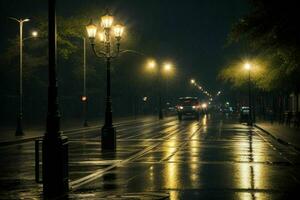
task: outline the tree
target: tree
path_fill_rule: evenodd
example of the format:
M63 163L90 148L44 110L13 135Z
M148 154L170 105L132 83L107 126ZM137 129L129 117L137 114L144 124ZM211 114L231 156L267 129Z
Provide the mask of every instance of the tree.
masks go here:
M281 88L283 87L291 91L299 92L299 81L298 77L300 72L299 61L299 50L300 38L299 40L300 31L297 27L299 17L297 2L292 0L280 1L256 0L250 0L252 7L252 11L237 22L233 27L229 37L229 42L239 42L245 40L252 50L256 53L265 57L262 59L267 59L269 64L269 76L263 81L274 88L271 89Z

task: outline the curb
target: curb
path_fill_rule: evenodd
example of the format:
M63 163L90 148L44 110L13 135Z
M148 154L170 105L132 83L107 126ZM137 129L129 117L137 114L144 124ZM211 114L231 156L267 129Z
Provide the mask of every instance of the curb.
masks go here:
M35 136L26 138L14 139L5 141L1 141L0 143L0 147L19 144L25 143L39 139L41 139L45 136L43 135L41 136ZM63 134L65 133L66 135L83 131L87 131L100 128L100 126L92 126L88 127L75 129L73 129L62 131L60 132Z
M275 136L275 135L268 131L267 131L261 127L255 124L254 126L258 129L264 132L269 135L278 142L284 145L289 146L293 148L298 151L300 151L300 147L298 147L295 145L289 142L285 141L280 138Z

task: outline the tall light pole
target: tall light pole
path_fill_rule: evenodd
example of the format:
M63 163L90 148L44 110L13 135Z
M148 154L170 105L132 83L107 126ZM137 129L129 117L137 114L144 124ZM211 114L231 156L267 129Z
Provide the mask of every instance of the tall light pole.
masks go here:
M88 125L87 118L88 107L87 107L88 102L88 98L86 92L86 41L85 37L82 37L83 41L83 95L81 101L82 99L83 105L83 119L84 117L83 122L84 120L83 125L85 127L89 126Z
M173 65L171 63L167 62L162 65L157 65L156 61L154 60L149 60L147 64L147 66L150 70L154 70L154 69L158 68L157 70L158 88L159 86L158 93L158 114L159 120L161 120L163 119L162 102L162 77L164 73L170 73L172 71L173 67Z
M248 126L252 126L253 125L252 114L253 110L252 112L252 105L251 90L251 71L252 65L249 63L245 63L244 67L246 71L247 69L248 73L248 93L249 109L249 115L247 124Z
M22 135L24 134L22 126L23 110L23 41L24 41L31 38L39 36L37 35L39 34L35 31L32 32L32 36L25 38L23 38L23 26L25 22L29 22L31 20L27 18L25 19L17 19L13 17L11 17L9 18L19 23L19 111L17 119L17 125L15 134L18 135Z
M62 195L66 194L69 188L68 167L68 138L61 135L60 126L60 114L58 100L57 71L57 40L56 17L56 0L49 0L48 3L48 55L49 62L48 71L48 108L47 115L46 132L43 138L42 148L43 190L44 195L48 198L53 199L58 197L62 197Z
M124 27L120 24L113 26L114 17L108 14L105 15L101 17L101 23L102 31L98 32L100 41L103 45L104 49L99 51L96 50L95 43L95 38L97 34L97 26L93 23L91 19L90 23L86 26L87 33L91 43L92 49L96 57L101 58L105 58L106 60L107 86L106 89L106 100L105 121L103 128L102 126L101 135L101 144L102 150L111 150L116 151L116 130L114 126L113 127L112 112L111 85L111 60L118 57L121 52L120 49L120 44L123 32L124 32ZM115 40L115 49L112 48L113 44L113 36ZM111 30L113 30L113 34L112 34Z

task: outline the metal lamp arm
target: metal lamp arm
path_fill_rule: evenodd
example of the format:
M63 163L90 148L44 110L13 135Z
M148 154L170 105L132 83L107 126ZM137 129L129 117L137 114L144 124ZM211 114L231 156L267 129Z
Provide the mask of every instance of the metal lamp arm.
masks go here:
M37 35L36 37L32 36L31 36L24 38L23 41L33 38L37 38Z
M107 54L103 51L101 51L97 52L95 45L96 44L91 44L94 55L99 58L103 58L107 57Z
M128 49L124 50L120 50L119 54L131 53L143 56L144 56L146 55L142 53L134 50L128 50L130 49L126 50Z

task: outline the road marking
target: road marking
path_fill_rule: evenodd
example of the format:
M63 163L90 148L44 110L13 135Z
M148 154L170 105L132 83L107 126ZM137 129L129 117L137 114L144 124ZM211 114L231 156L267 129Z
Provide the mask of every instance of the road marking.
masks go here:
M150 146L140 151L126 159L120 161L104 169L101 169L97 170L93 173L81 178L70 182L70 190L75 190L82 186L91 182L97 179L102 176L107 172L112 169L126 164L133 160L134 160L144 155L153 149L154 149L163 143L163 141L156 144ZM169 136L175 134L173 133L171 134L169 134ZM186 130L189 127L185 127ZM178 129L177 132L178 134Z

